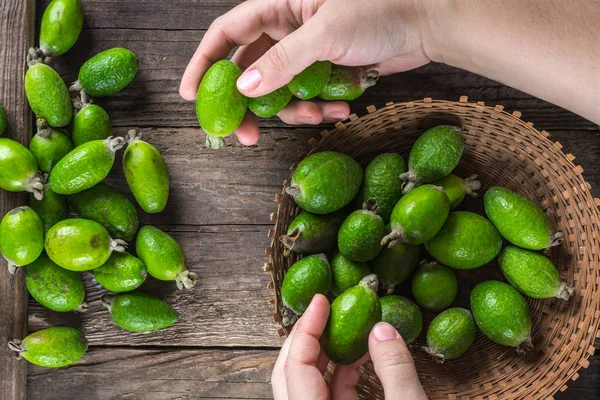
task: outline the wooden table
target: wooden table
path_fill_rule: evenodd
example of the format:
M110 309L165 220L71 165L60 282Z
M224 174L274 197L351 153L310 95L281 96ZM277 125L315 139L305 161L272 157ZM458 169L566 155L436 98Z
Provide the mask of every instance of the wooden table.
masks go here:
M207 150L194 113L194 104L180 100L177 89L183 69L212 20L237 4L239 0L84 0L86 25L77 46L66 55L55 60L54 66L71 83L83 61L97 52L117 45L129 48L140 57L140 71L134 82L123 92L99 103L109 111L117 134L122 135L132 127L142 128L148 140L161 150L169 166L172 192L167 211L151 217L141 213L141 222L165 229L183 245L189 268L201 276L195 289L185 293L175 290L174 284L150 282L144 288L171 302L182 316L175 327L150 334L130 334L116 328L99 302L102 292L86 277L89 311L81 316L49 312L27 298L22 275L9 276L3 263L0 267L0 399L64 399L271 398L270 373L283 340L275 334L277 326L272 323L271 291L266 288L270 278L262 273L270 212L276 211L273 198L299 153L308 150L307 141L318 134L322 127L290 127L275 119L262 122L261 138L257 146L243 147L229 137L227 149L220 151ZM389 101L403 101L426 97L455 100L461 95L523 112L523 118L548 131L564 145L564 150L577 156L596 197L600 197L600 173L597 169L600 151L599 127L569 112L482 77L434 63L414 71L381 79L379 85L351 106L361 116L369 104L380 106ZM34 42L34 34L47 0L5 0L0 3L0 102L9 110L10 130L6 135L26 143L31 135L32 121L22 90L25 52ZM91 343L89 352L77 365L61 370L42 369L15 360L6 350L6 342L29 331L56 325L80 326ZM597 352L587 370L581 370L579 378L557 399L600 399L600 356ZM26 195L0 193L0 212L24 203ZM108 182L121 190L126 190L119 161Z

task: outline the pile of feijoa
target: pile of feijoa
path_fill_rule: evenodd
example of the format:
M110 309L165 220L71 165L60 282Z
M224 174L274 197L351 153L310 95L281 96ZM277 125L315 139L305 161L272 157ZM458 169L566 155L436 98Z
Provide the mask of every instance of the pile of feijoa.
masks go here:
M468 350L476 336L476 327L491 340L502 345L516 347L519 354L531 347L531 322L529 306L523 295L538 299L557 297L568 301L574 290L560 279L558 270L546 256L539 252L559 243L561 234L554 232L550 221L543 210L522 195L502 187L490 187L484 197L486 217L473 212L456 210L467 194L476 197L481 185L473 176L464 179L452 174L463 154L464 138L459 127L440 125L424 132L416 141L410 152L407 169L403 157L395 153L379 154L364 167L346 154L328 151L312 154L300 162L292 176L286 191L303 210L289 225L287 233L280 237L286 256L295 251L301 258L285 274L281 289L283 324L292 324L303 313L315 294L320 293L333 298L329 319L321 340L324 351L332 361L347 364L357 361L367 350L368 336L376 322L384 321L393 325L408 344L421 334L423 326L422 312L438 313L428 326L423 349L439 362L459 357ZM496 258L508 283L492 280L478 283L471 292L470 310L454 306L459 286L455 269L494 268L488 264ZM410 293L401 293L396 286L410 279ZM503 247L503 238L511 244Z
M286 85L268 94L254 98L248 98L237 90L237 80L243 73L236 64L228 60L221 60L212 65L203 77L197 93L196 112L199 123L206 134L206 147L217 149L225 146L223 138L234 132L241 123L248 109L261 119L273 117L286 107L294 96L302 101L317 98L327 101L339 100L350 101L360 97L366 89L374 85L380 74L374 70L368 70L362 67L350 67L334 65L329 61L317 61L296 76Z
M179 244L168 234L152 226L139 227L138 210L127 196L102 182L113 167L116 152L127 145L123 155L122 168L131 193L141 209L150 214L162 212L169 197L169 178L166 164L158 150L143 140L137 131L131 129L126 138L113 136L111 122L105 110L92 102L91 97L109 96L120 91L132 81L138 70L138 58L131 52L120 47L101 52L84 63L70 92L62 78L49 64L52 58L68 51L77 41L83 25L83 11L79 0L53 0L44 12L41 23L39 49L29 49L27 57L29 68L25 77L25 91L30 105L37 118L37 133L31 140L29 149L12 139L0 138L0 188L13 192L26 191L31 193L29 206L22 206L9 211L0 221L0 250L11 271L24 273L27 290L39 304L55 312L84 312L87 307L82 272L93 274L93 280L109 292L101 299L118 327L133 332L147 332L170 326L178 320L178 314L169 304L137 290L149 275L161 281L176 281L178 288L192 288L197 275L186 270L185 257ZM87 341L79 330L68 327L51 327L33 333L23 339L10 341L9 347L34 364L46 367L61 367L77 361L87 350ZM5 109L0 106L0 136L5 132L7 125ZM137 257L126 252L128 242L134 243Z

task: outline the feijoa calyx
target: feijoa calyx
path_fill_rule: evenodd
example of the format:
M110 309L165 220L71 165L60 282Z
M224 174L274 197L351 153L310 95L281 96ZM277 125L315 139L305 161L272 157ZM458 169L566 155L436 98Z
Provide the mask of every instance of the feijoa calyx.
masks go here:
M430 183L442 178L451 173L458 164L462 155L464 148L464 139L461 133L461 129L455 126L441 125L426 131L418 138L410 152L408 164L409 170L400 176L404 181L404 193L409 192L417 186L426 183Z
M36 199L41 199L43 196L43 181L38 171L38 167L36 158L28 149L18 142L7 138L0 137L0 188L12 192L26 191L33 193Z
M338 247L340 252L347 258L353 261L365 262L373 259L378 255L382 248L382 240L385 234L385 225L382 218L377 213L377 204L375 200L371 199L365 203L362 210L357 210L353 212L345 219L340 228L338 234Z
M467 178L463 179L453 174L450 174L432 183L433 185L442 187L449 199L450 209L452 210L460 205L466 195L470 195L472 197L478 197L478 193L476 191L481 188L481 183L477 179L476 181L477 175L473 175Z
M103 140L113 135L112 123L106 111L100 106L96 104L92 104L91 100L85 91L81 91L79 99L74 100L73 104L76 111L73 120L71 134L74 145L79 146L87 142L94 140Z
M27 206L22 206L9 211L2 219L0 223L0 251L7 262L9 271L14 274L16 267L27 265L35 261L40 255L43 250L44 234L42 221L34 210Z
M300 162L293 174L290 182L290 186L286 188L286 193L293 197L296 203L305 210L315 214L328 214L339 210L349 204L359 191L363 176L362 167L348 155L337 152L326 151L310 155Z
M524 297L514 288L510 285L499 281L491 280L478 283L471 293L470 303L472 312L477 326L488 338L496 343L517 348L517 353L522 354L532 348L531 335L532 324L529 307Z
M284 254L287 255L292 251L300 254L312 254L326 252L331 250L336 247L338 231L346 216L344 209L334 213L325 215L317 215L304 211L292 220L288 228L287 234L280 237L280 240L286 249Z
M152 226L147 225L141 228L138 233L136 240L136 251L137 255L146 266L148 274L159 280L166 281L175 281L179 289L190 289L196 284L197 274L186 269L185 256L180 246L174 238L168 234Z
M332 65L330 77L325 86L318 96L320 99L328 101L351 101L361 96L367 88L375 85L379 77L378 71L374 70L368 70L362 67L352 67L337 65Z
M556 297L564 300L568 300L574 292L574 288L570 286L565 282L561 280L558 270L551 260L542 254L514 246L507 246L501 252L498 258L499 265L505 277L510 284L524 294L530 297L540 299Z
M32 138L30 142L29 149L36 159L40 170L46 173L50 173L54 166L67 154L73 150L73 144L67 135L63 132L57 129L48 127L45 120L37 118L37 133Z
M341 364L350 364L356 361L368 351L368 336L375 325L382 320L382 312L380 302L376 293L378 285L378 279L373 273L361 280L360 284L345 291L333 301L328 321L321 339L322 348L326 355L334 362Z
M471 345L475 338L476 333L475 324L471 312L465 309L456 307L446 310L435 317L430 324L427 333L427 346L422 348L428 353L439 363L456 358L465 353Z
M488 217L504 238L515 245L530 250L540 250L561 244L562 232L554 232L551 222L542 209L522 195L503 187L491 187L484 196L485 209Z
M409 344L417 338L421 332L423 327L423 320L422 313L418 306L413 302L405 297L393 295L389 295L380 298L382 314L382 321L388 323L394 327L402 337L406 344Z
M59 368L72 364L84 356L87 350L87 341L84 336L79 330L68 327L51 327L34 332L30 334L21 341L16 339L9 342L8 345L9 349L17 353L19 360L21 357L34 364L42 367L51 368Z
M154 331L168 327L177 322L179 316L176 310L164 301L153 297L145 293L135 291L113 295L106 295L102 297L102 302L108 309L112 318L116 325L130 332L147 332Z
M287 326L293 324L299 315L302 315L310 303L313 297L318 293L325 295L330 291L332 282L330 266L326 256L323 254L318 254L305 257L294 263L286 273L283 280L281 290L282 301L285 307L282 312L283 318L282 323Z

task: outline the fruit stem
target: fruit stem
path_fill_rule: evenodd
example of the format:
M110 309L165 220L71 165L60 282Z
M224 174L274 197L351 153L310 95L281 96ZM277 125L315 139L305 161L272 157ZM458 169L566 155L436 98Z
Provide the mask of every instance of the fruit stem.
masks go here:
M369 211L377 215L379 211L379 207L375 198L370 198L365 202L363 204L363 210Z
M575 288L570 286L565 282L561 282L558 289L556 294L555 297L564 300L569 300L574 293L575 289Z
M84 90L83 89L81 85L77 79L69 88L69 91L72 93L79 93L80 97L81 96L80 92Z
M376 70L368 70L366 74L366 78L362 80L361 79L360 86L363 91L364 90L375 85L378 80L379 76L379 72Z
M46 120L38 117L36 120L37 135L38 135L45 138L49 138L52 132L52 131L49 127Z
M298 317L298 315L292 310L288 307L284 306L281 312L282 316L282 323L285 327L289 326L293 324L297 321Z
M84 301L82 301L82 303L72 312L79 313L83 313L87 311L89 307L88 303Z
M33 194L35 199L39 201L43 199L44 182L42 178L38 172L28 179L25 185L26 189Z
M226 146L224 139L221 137L214 136L207 133L206 135L206 139L205 146L206 148L215 149L215 150L225 148Z
M40 63L49 64L51 61L51 57L45 54L41 49L35 48L34 49L33 47L28 49L26 60L29 67L31 67L36 64Z
M81 89L78 93L73 96L72 103L75 110L80 111L87 106L93 103L93 99L89 96L85 90Z
M393 294L395 289L395 285L393 284L386 283L382 283L382 288L388 295L392 295Z
M562 243L564 234L563 236L562 230L557 232L555 232L551 237L551 242L548 248L560 245Z
M134 141L138 141L142 139L142 132L135 129L132 129L128 131L126 137L127 143L130 144L134 142Z
M299 228L295 228L290 234L286 235L281 235L279 238L280 242L282 243L285 248L284 252L284 256L288 257L290 253L293 249L295 245L297 239L299 238L300 234L300 230Z
M474 191L482 189L481 188L481 182L475 179L479 176L475 174L463 180L465 191L465 193L468 194L473 197L477 197L480 195Z
M445 360L445 358L443 354L437 352L433 349L432 349L428 346L422 346L422 349L430 355L431 355L435 362L439 364L443 364Z
M387 235L383 237L380 243L381 247L382 246L388 245L388 248L391 248L398 244L398 243L402 241L402 235L398 230L394 229L393 229L390 234Z
M378 278L376 274L370 274L365 277L359 282L359 285L364 287L376 293L377 293L378 288L379 286L379 282Z
M119 239L111 239L110 246L112 251L123 252L125 252L128 245L128 244L125 240Z
M285 189L285 192L289 195L293 197L297 197L301 195L301 190L299 186L295 184L293 184L291 185Z
M113 295L105 295L101 297L101 299L102 305L108 309L110 313L112 303L114 300L115 296Z
M532 350L533 346L531 337L530 333L528 333L526 338L519 344L518 343L517 348L516 350L518 355L523 355Z
M120 149L124 146L126 142L124 138L122 137L115 137L111 136L104 140L107 145L109 150L110 151L114 153Z
M404 173L399 176L402 181L403 181L402 186L403 195L409 192L414 189L417 185L416 181L416 177L414 173L410 169L409 171Z
M197 281L197 275L195 272L191 272L187 270L185 270L178 274L176 281L177 288L181 290L186 289L190 289L195 286L195 285Z
M22 358L22 352L23 354L26 350L23 345L21 340L15 339L11 341L9 341L7 345L10 350L16 352L17 354L16 358L19 360Z
M7 268L9 272L11 275L15 275L19 268L19 267L12 263L7 260Z

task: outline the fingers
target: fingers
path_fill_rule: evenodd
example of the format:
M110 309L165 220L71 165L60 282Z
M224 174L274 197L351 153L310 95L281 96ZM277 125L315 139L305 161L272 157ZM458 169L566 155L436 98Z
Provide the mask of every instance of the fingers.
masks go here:
M259 120L257 116L250 112L247 112L242 122L235 131L236 136L241 144L248 146L256 144L259 138Z
M247 69L250 65L260 58L271 47L275 44L275 41L265 34L262 34L259 39L248 45L242 46L235 52L231 60L239 66L243 70Z
M288 124L295 125L305 124L310 125L316 125L324 122L329 123L347 119L350 112L349 106L346 102L336 101L329 102L315 101L302 101L295 99L288 104L288 106L278 113L278 117L284 122Z
M325 328L329 314L329 304L325 296L317 294L314 298L302 317L298 320L295 334L290 345L289 352L284 367L285 376L287 384L287 390L290 399L303 398L321 398L324 385L324 378L317 366L321 352L320 337Z
M296 329L296 324L285 341L281 349L278 357L274 366L271 377L271 382L273 390L274 400L286 400L288 399L286 382L285 381L284 365L287 358L289 352L289 348Z
M427 400L426 395L420 383L414 364L412 357L406 345L401 337L393 327L385 322L380 322L374 327L369 337L369 352L377 375L380 379L384 389L385 398L388 400Z
M360 378L359 368L369 359L369 354L367 353L356 362L350 365L338 365L335 370L330 383L330 388L331 400L347 400L358 399L358 394L356 388L356 386Z

